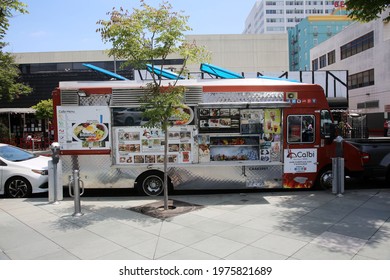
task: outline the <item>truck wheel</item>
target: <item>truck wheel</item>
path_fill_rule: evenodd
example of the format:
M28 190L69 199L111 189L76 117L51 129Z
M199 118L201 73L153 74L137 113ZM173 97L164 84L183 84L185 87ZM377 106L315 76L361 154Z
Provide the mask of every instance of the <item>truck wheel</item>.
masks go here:
M163 175L159 173L149 173L147 174L141 178L139 183L137 183L137 189L140 194L150 196L157 196L163 193L163 189L164 183Z
M388 187L390 184L390 168L389 166L385 176L386 184Z
M25 198L31 196L32 192L32 188L30 182L26 179L22 177L13 177L8 180L5 185L5 193L7 197L16 198Z
M321 188L326 190L331 189L332 189L332 170L330 169L326 169L321 172L319 177L318 179L318 183L317 185Z

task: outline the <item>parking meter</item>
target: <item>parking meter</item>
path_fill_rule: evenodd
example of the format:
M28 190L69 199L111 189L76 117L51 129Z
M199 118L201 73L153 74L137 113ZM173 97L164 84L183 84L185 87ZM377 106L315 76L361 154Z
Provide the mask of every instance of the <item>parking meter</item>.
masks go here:
M50 147L50 148L52 152L52 157L53 175L53 179L52 177L53 185L53 191L54 199L53 203L56 204L58 204L58 192L57 194L58 181L57 183L58 177L57 166L59 162L60 156L60 144L57 142L53 142ZM49 186L49 198L50 196L50 184Z
M332 159L332 192L338 196L342 196L344 192L344 181L345 177L344 170L343 146L343 139L340 135L334 140L336 144L336 157Z
M342 137L341 136L337 136L334 141L335 141L336 145L336 157L341 157L342 159L343 155L343 141L344 141Z
M50 147L50 148L52 152L52 156L53 164L58 164L59 160L60 152L60 144L57 142L53 142Z

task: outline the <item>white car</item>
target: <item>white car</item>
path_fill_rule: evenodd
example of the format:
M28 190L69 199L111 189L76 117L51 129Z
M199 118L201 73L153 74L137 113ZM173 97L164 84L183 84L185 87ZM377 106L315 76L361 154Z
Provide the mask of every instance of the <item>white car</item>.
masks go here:
M48 189L48 162L52 158L44 156L39 156L19 148L6 144L0 144L0 195L3 194L8 197L15 198L23 198L28 197L33 193L46 192Z

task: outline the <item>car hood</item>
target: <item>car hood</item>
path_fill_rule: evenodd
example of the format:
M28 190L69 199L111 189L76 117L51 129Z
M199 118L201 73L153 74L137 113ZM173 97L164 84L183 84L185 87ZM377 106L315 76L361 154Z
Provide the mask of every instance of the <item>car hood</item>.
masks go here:
M48 168L48 161L51 160L51 157L42 156L38 156L38 157L23 161L17 162L9 162L11 166L11 164L16 166L29 168L34 169L40 169L47 170Z

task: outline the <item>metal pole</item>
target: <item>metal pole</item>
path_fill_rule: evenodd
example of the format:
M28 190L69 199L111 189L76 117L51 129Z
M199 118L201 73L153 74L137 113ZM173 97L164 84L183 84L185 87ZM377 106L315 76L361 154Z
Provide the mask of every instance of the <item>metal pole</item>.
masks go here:
M343 139L340 135L335 139L336 145L336 158L332 158L332 174L333 178L332 183L332 192L338 196L341 197L344 191L344 168L343 147Z
M74 195L74 203L75 211L72 216L74 216L78 217L83 215L83 213L81 211L81 206L80 193L79 174L79 170L75 170L73 171Z
M53 164L53 173L54 181L53 179L54 183L54 188L53 192L54 200L52 204L59 204L59 201L57 199L57 175L58 177L57 172L57 163L56 163L53 161L52 160Z

